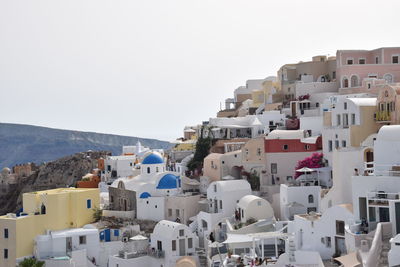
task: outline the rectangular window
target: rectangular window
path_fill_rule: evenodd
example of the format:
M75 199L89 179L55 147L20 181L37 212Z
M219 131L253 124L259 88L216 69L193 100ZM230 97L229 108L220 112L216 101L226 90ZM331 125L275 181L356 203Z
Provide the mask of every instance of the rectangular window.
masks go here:
M347 102L344 102L344 109L347 110Z
M365 58L360 58L359 60L359 64L365 64Z
M286 144L284 145L283 146L283 150L286 150L284 151L288 150L288 145Z
M222 209L222 200L219 201L220 205L220 209Z
M178 209L176 209L176 216L179 217L180 215L180 210Z
M348 127L348 114L346 113L344 114L343 115L343 127Z
M91 203L91 199L87 199L87 209L90 209L92 207Z
M345 229L344 221L342 221L336 220L336 235L344 236L345 234L344 228Z
M271 174L277 174L277 163L271 163Z
M171 217L172 215L172 209L168 209L168 216Z
M188 238L188 247L190 250L193 246L193 239L192 238Z
M335 148L338 149L339 147L339 141L337 140L335 140Z
M3 251L4 255L3 254L4 258L4 259L8 259L8 249L4 249L4 253Z
M214 184L214 192L217 192L217 186L218 185Z
M336 71L333 71L332 74L332 79L336 79Z
M304 145L305 150L310 150L311 148L311 146L307 144L308 145Z
M81 245L86 244L86 236L79 236L79 244Z
M328 143L328 149L330 153L333 149L333 145L332 140L329 140Z
M184 230L182 229L180 230L179 231L179 236L184 236Z
M340 126L341 124L341 115L339 114L337 114L337 125Z
M379 57L375 57L375 64L378 64L379 62Z
M353 59L347 59L347 65L352 65L353 63Z
M116 229L114 231L114 236L119 236L119 231L120 230Z
M6 227L4 230L4 238L7 239L8 239L9 235L8 229Z
M356 119L356 117L354 113L352 114L351 115L351 124L354 125L355 125L356 121L355 123Z
M172 240L172 251L176 251L176 240Z
M342 140L342 147L346 147L346 140Z
M398 64L399 62L399 56L392 56L392 63L394 64Z
M376 220L376 211L375 207L369 207L369 221L371 222L375 222Z

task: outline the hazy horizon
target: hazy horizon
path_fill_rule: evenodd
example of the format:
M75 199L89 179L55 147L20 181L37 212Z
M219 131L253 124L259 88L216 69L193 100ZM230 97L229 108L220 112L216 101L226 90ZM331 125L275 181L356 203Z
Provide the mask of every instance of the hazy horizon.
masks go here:
M0 122L26 124L53 128L152 138L170 141L183 135L183 126L198 124L215 116L225 98L232 97L234 89L242 85L249 79L258 79L273 75L284 64L310 60L313 55L335 55L337 49L372 49L391 46L400 46L400 36L396 34L397 12L400 7L400 1L341 1L324 2L315 0L299 1L262 1L216 0L192 1L188 0L152 1L78 1L74 0L63 2L43 0L25 2L19 1L4 1L0 3L0 91L2 102L0 106ZM385 13L373 8L373 3L377 3Z

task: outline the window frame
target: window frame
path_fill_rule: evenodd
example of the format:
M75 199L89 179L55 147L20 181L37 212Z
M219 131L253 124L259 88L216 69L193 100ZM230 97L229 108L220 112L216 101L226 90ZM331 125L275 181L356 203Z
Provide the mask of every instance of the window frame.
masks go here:
M86 235L80 235L79 238L79 245L86 245L87 244L87 240Z

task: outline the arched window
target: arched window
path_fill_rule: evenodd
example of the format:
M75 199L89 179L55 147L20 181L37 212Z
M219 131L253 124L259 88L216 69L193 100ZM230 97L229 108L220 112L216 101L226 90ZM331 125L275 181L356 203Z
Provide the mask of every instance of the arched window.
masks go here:
M344 88L348 88L349 87L349 83L347 78L344 78L342 82L342 87Z
M393 83L393 75L391 74L386 74L382 77L386 80L387 83Z
M150 167L147 167L147 173L150 174Z
M120 181L119 180L118 187L120 189L125 189L124 184L124 182Z
M354 76L351 76L351 87L357 87L359 86L358 77L356 75L352 75Z
M314 199L313 195L310 194L308 197L308 202L310 203L314 203Z

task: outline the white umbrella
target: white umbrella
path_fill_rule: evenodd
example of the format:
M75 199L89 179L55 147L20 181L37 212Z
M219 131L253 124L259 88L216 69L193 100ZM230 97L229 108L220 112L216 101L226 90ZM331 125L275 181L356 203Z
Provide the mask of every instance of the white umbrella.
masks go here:
M314 172L315 170L316 169L312 169L307 167L303 167L303 168L296 170L296 172L301 172L305 173L308 172Z

